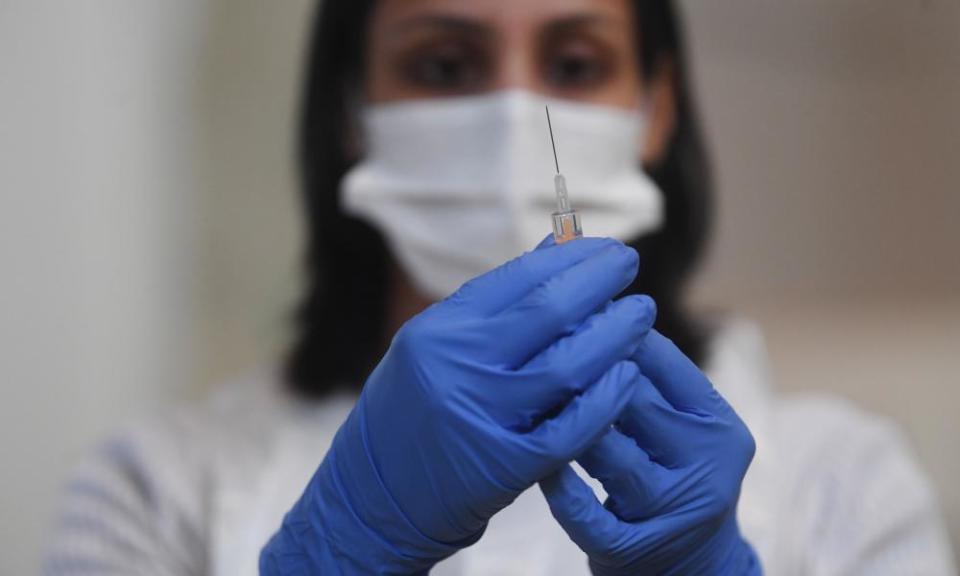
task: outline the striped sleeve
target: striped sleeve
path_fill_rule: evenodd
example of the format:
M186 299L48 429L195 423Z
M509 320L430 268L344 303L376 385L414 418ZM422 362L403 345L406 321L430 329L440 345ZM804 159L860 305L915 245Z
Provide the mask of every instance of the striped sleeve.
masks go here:
M205 569L205 540L199 512L202 508L198 468L191 465L190 447L168 429L155 426L126 433L103 444L90 459L82 464L67 485L47 544L41 573L47 576L64 576L130 574L166 576L190 576L203 574Z
M816 535L808 552L811 569L808 573L817 575L872 576L897 575L948 576L956 574L949 543L935 494L926 477L912 456L908 445L898 430L880 419L870 418L859 431L848 429L847 437L834 444L833 470L827 475L819 512L810 530Z

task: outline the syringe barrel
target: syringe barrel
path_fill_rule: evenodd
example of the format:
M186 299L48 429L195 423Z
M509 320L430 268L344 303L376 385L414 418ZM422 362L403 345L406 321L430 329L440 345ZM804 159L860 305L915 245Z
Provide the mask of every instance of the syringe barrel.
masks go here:
M567 189L566 182L564 176L560 174L556 174L554 178L556 195L557 199L558 212L561 213L569 212L571 209Z

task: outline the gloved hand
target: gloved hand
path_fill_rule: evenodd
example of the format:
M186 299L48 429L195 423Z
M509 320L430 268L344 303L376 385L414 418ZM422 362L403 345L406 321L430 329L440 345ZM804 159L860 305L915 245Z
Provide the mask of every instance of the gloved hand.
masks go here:
M599 576L650 574L761 574L760 564L753 551L740 535L735 514L742 479L754 455L755 445L748 429L699 369L666 338L651 330L633 358L644 375L616 425L577 460L590 475L600 480L609 497L601 506L590 487L568 466L539 483L554 516L577 545L586 552L593 573Z
M353 411L338 432L324 460L301 497L261 555L261 574L406 574L426 572L433 564L478 540L490 518L538 480L560 468L605 434L632 396L640 372L630 358L656 315L652 299L634 296L611 302L637 275L637 253L613 240L584 239L557 246L544 246L464 285L458 292L407 322L398 332L385 356L370 376Z

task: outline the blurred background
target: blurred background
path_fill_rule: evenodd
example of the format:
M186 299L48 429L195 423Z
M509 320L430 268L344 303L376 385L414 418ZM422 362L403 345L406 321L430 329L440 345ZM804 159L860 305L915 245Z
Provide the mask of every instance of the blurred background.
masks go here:
M0 387L0 574L35 572L39 548L64 477L101 435L130 419L174 402L197 398L218 382L269 361L286 345L291 309L298 292L300 227L292 155L301 55L313 0L258 1L254 0L0 0ZM735 311L759 321L766 331L780 391L828 390L899 422L938 489L956 549L960 549L960 375L960 109L960 3L950 0L916 2L689 0L686 7L695 76L719 183L718 222L711 251L692 296L699 307Z

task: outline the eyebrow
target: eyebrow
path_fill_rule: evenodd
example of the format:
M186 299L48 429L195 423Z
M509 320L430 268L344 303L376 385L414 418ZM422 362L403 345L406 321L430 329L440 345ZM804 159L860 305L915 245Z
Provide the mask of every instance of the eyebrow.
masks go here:
M580 14L563 17L547 24L544 31L545 35L559 35L585 27L596 26L612 26L618 24L618 20L610 15L590 14Z
M493 36L495 32L491 26L468 18L450 15L435 14L411 17L401 21L395 30L399 35L424 28L433 28L481 37ZM586 14L573 14L547 23L542 33L549 36L564 34L580 28L592 26L611 26L617 24L618 20L610 15Z
M493 30L488 26L474 20L455 16L443 15L422 15L402 20L395 30L399 35L425 28L440 29L475 36L493 36Z

